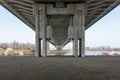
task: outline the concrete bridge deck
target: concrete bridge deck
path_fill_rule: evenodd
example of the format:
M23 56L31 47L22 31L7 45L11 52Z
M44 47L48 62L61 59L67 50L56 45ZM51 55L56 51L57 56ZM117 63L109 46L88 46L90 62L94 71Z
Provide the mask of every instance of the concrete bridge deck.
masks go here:
M67 57L48 57L44 58L28 57L8 57L0 56L0 80L119 80L120 78L120 57L114 56L116 57L87 57L83 58Z
M38 1L39 2L48 4L52 2L52 3L57 1L59 2L74 3L85 3L87 7L86 14L86 29L88 28L97 21L105 15L110 11L116 7L116 6L120 4L120 0L0 0L0 4L1 4L10 11L24 22L34 30L35 30L35 18L33 10L35 8L33 7L34 1Z

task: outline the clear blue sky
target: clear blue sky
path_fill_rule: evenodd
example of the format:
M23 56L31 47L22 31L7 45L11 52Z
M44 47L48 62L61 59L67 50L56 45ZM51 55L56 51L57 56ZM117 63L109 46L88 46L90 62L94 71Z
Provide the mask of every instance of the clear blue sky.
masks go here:
M35 43L35 32L25 24L12 14L4 8L1 6L0 7L0 43L3 42L13 42L15 40L19 42L20 42L27 43L25 42Z
M103 46L120 47L120 6L119 6L116 8L100 20L92 26L86 30L86 46L90 47L93 46L91 47ZM22 42L27 43L25 42L35 43L35 32L31 29L25 24L22 22L12 14L11 13L1 6L0 7L0 43L5 42L13 42L15 40L19 42Z
M120 5L117 7L101 19L96 23L93 25L87 30L86 31L86 46L107 46L116 47L120 47Z

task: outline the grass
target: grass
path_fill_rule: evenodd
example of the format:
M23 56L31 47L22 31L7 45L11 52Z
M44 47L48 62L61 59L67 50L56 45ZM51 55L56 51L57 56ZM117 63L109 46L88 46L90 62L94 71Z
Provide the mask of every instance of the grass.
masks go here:
M113 57L108 56L108 57L103 56L99 57L87 57L83 58L77 57L79 58L71 57L47 57L43 58L33 57L14 57L16 56L10 57L5 57L1 56L0 59L0 80L120 80L120 57L118 56Z

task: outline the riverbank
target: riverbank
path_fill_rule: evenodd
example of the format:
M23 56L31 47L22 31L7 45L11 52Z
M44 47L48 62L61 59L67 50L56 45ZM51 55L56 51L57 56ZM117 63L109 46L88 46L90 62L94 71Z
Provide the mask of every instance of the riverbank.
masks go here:
M0 80L119 80L120 78L120 57L115 56L115 57L110 56L92 57L87 57L83 58L77 57L79 58L71 57L47 57L43 58L29 57L14 57L16 56L10 57L0 56Z

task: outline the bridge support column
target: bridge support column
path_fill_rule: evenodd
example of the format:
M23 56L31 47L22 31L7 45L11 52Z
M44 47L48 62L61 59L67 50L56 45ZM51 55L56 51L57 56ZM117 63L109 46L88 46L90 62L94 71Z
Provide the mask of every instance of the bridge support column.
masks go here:
M63 46L61 45L56 45L57 50L62 50Z
M81 13L81 20L78 21L81 21L80 28L81 26L81 33L80 31L81 36L79 37L81 37L80 42L81 46L78 48L80 48L79 51L80 49L79 53L80 51L79 56L81 57L85 57L85 13L86 13L85 9L85 5L83 5L82 8L82 12L79 12L80 15Z
M75 4L75 13L73 17L73 21L74 31L74 36L73 47L73 51L75 55L75 57L79 57L77 56L82 57L86 56L85 55L85 4ZM78 45L79 43L79 47Z
M78 57L85 57L85 40L84 35L83 37L79 39L79 53Z
M38 57L43 56L43 57L47 56L47 44L46 31L46 19L45 8L45 4L36 4L35 2L34 7L34 11L35 19L35 23L36 37L36 51L35 56ZM42 41L42 48L41 45L41 39Z
M76 57L78 57L78 39L75 38L73 41L73 55Z
M85 30L82 31L82 36L80 40L79 38L79 57L85 57Z
M35 32L36 42L36 48L35 55L36 57L40 57L41 55L41 41L39 31L39 24L38 13L38 9L37 4L34 5L34 9L35 13L34 11L35 19L35 28L36 34Z
M42 56L45 57L47 56L47 50L48 52L47 43L46 37L45 39L44 37L43 42L42 47L43 45L42 50Z

